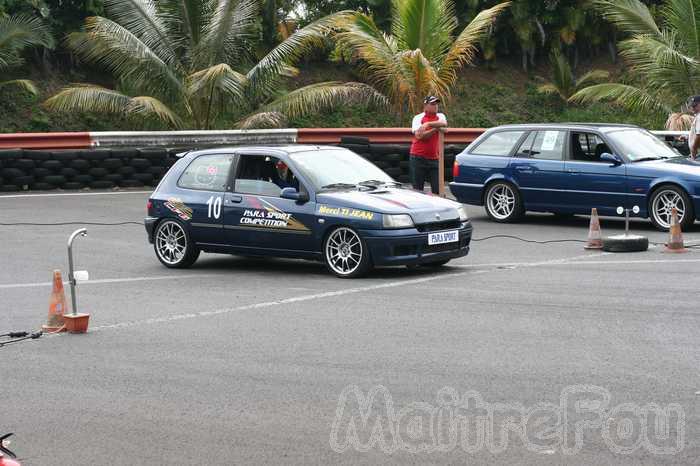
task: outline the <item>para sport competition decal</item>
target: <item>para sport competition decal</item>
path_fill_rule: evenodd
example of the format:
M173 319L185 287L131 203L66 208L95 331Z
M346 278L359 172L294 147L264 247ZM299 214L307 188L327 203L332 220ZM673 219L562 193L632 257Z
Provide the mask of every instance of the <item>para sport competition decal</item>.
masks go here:
M248 198L252 207L244 209L239 222L241 226L249 228L255 228L269 230L276 230L300 233L310 233L310 230L301 222L293 218L292 214L284 212L272 204L260 198Z
M177 198L169 198L167 202L163 205L167 208L176 214L183 220L191 220L193 212L193 210L189 207L184 204L181 199Z
M324 215L348 218L353 218L367 220L373 220L374 216L373 212L349 208L339 207L332 207L327 205L319 205L317 210L319 215Z

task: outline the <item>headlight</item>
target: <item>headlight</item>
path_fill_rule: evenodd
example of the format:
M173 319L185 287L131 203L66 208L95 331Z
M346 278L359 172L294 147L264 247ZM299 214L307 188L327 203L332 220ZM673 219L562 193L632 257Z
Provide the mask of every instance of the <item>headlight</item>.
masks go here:
M384 214L383 217L383 228L409 228L414 226L413 220L410 215L406 214Z
M463 206L461 206L457 208L457 211L459 216L459 220L462 222L464 222L468 220L468 215L465 207Z

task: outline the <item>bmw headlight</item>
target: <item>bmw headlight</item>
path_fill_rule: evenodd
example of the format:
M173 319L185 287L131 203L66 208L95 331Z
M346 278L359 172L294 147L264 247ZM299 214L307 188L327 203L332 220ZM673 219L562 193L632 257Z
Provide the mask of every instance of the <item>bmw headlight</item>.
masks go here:
M414 226L413 220L410 215L406 214L384 214L383 217L383 227L391 229L404 228L409 228Z
M468 220L468 215L465 207L463 206L461 206L457 208L457 211L459 216L459 220L462 222L464 222Z

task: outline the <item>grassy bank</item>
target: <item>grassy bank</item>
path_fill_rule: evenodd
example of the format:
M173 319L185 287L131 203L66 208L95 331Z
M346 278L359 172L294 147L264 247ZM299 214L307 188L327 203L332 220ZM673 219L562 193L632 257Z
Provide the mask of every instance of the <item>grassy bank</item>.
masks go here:
M501 63L489 67L469 68L464 70L451 100L444 107L451 125L457 127L488 127L510 123L547 122L600 122L631 123L654 129L662 129L664 118L633 114L611 105L599 104L588 106L576 106L566 105L556 98L541 95L535 90L542 81L537 76L548 76L548 70L544 67L533 73L523 73L515 64ZM46 111L41 105L42 101L67 83L58 77L48 79L32 75L42 94L38 98L7 89L0 90L0 132L92 131L152 129L164 129L154 125L145 125L139 122L107 115L93 115L57 114ZM407 126L411 115L397 115L382 109L349 106L292 120L290 127L372 127ZM286 84L289 90L314 82L336 80L347 81L360 79L349 69L341 66L308 64L301 75ZM236 118L233 116L230 122L223 123L220 127L231 127ZM617 71L608 65L612 72ZM604 63L595 65L605 67Z

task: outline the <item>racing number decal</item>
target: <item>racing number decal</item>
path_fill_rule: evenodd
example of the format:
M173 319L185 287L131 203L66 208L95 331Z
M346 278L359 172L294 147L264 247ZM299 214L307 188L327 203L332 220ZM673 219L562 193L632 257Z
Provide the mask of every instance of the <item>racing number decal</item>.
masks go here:
M210 218L219 219L221 214L222 198L221 196L217 197L212 196L207 200L208 210L208 218Z

